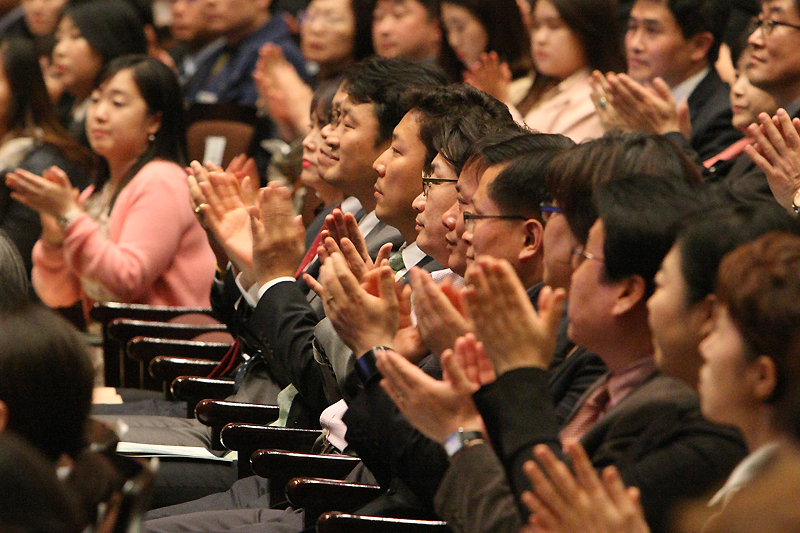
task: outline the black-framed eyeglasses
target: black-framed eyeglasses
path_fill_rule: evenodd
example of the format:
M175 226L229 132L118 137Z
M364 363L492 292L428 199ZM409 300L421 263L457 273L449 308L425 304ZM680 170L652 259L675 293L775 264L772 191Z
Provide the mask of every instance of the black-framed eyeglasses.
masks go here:
M474 220L490 219L513 220L527 220L526 217L519 215L483 215L464 211L463 214L463 219L465 231L472 232L474 231Z
M563 213L563 210L559 207L548 202L542 202L539 206L543 222L547 222L554 213Z
M423 173L422 181L423 187L423 195L426 199L433 184L452 183L456 183L458 180L454 178L437 178L429 177L427 174Z
M763 37L770 35L777 26L783 26L795 29L800 30L800 25L793 24L786 22L779 21L771 19L765 19L760 17L751 21L748 33L753 33L756 29L760 29Z
M586 251L584 247L574 247L571 252L577 259L577 265L581 264L587 259L594 260L600 262L604 262L604 258L594 254Z

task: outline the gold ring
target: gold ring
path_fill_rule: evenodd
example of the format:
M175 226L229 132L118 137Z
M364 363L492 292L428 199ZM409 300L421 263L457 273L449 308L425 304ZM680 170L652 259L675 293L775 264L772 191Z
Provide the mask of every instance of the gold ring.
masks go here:
M607 104L607 100L605 96L603 96L598 99L598 105L601 109L605 109Z
M200 203L194 210L195 214L199 216L202 213L204 206L209 205L205 203Z
M328 295L326 298L326 302L329 303L334 300L334 296L332 295Z

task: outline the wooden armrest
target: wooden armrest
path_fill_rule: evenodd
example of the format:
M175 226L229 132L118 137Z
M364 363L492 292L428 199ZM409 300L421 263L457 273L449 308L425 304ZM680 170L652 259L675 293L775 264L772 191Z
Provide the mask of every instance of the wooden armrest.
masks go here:
M199 401L206 398L219 399L223 399L234 393L234 384L233 380L210 378L204 378L192 376L180 376L174 379L171 385L173 395L178 399L190 401L196 399L197 401L192 407L192 413L194 413L194 408Z
M118 318L111 321L108 325L108 333L110 337L124 346L133 338L137 336L171 339L189 340L203 334L212 332L227 333L227 326L219 323L213 324L192 324L136 320L124 318Z
M193 418L196 406L201 400L209 398L222 400L230 396L235 392L234 381L225 379L207 378L191 376L179 376L173 380L170 389L173 397L179 400L185 400L187 403L187 418Z
M258 450L251 457L252 468L258 475L269 478L284 477L288 480L294 477L316 476L331 479L342 479L347 476L360 461L358 458L346 455L326 454L314 454L273 450Z
M258 450L251 456L252 471L269 480L271 506L276 508L285 507L289 503L286 497L286 485L292 479L299 476L324 476L335 479L346 477L359 462L357 458L340 455L299 453L274 450Z
M322 513L317 522L317 533L442 533L451 531L447 528L447 523L443 521L416 520L356 515L335 511Z
M204 399L198 403L195 409L196 417L200 422L208 426L221 428L227 424L234 422L248 424L267 425L277 420L279 413L279 407L272 405L265 405L219 400Z
M353 511L372 501L385 491L379 486L353 483L329 479L300 477L290 480L286 487L286 492L289 503L296 508L304 508L305 513L304 520L306 528L313 527L321 513L328 511Z
M131 304L112 302L105 303L96 303L90 311L90 317L95 321L105 325L112 320L116 318L124 317L141 320L165 321L181 315L194 314L203 314L211 316L212 312L210 307L157 306L146 305L142 304Z
M148 365L156 356L165 356L202 359L220 361L231 347L231 343L221 342L209 342L137 336L128 341L126 350L128 356Z
M169 389L169 385L179 376L187 376L204 377L209 375L217 365L218 361L213 360L178 357L157 356L149 363L149 373L155 380L163 383L165 392L170 394L166 396L171 400L171 394Z
M309 451L320 434L318 430L310 430L239 423L230 423L222 427L219 438L222 447L238 451L240 459L238 463L239 477L245 477L254 474L251 462L246 459L250 457L258 450L264 448L294 451ZM284 500L283 488L285 484L292 476L287 476L277 488L279 500Z

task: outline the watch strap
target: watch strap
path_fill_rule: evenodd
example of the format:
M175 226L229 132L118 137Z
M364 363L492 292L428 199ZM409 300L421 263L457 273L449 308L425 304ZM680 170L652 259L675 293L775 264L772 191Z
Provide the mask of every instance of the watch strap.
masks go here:
M443 443L445 450L449 457L452 457L472 441L479 440L484 440L485 438L482 432L475 430L465 430L460 428L448 435Z

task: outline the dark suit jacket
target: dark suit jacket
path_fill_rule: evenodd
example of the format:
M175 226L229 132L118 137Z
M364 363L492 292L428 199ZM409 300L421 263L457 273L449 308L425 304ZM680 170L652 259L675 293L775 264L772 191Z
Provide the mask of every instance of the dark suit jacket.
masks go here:
M709 72L700 82L688 97L688 102L692 131L690 142L693 148L703 161L719 153L742 137L741 133L732 126L732 114L729 94L730 88L719 76L715 68L711 66Z
M640 487L644 511L653 532L666 531L669 510L681 499L702 495L724 481L734 467L746 454L746 448L738 432L712 424L701 417L697 393L680 381L656 373L610 410L584 436L581 441L594 465L599 468L613 464L617 466L626 485ZM494 448L504 466L514 492L518 496L530 486L522 471L522 464L530 458L533 446L542 442L560 453L559 425L546 392L547 372L534 368L525 368L508 372L476 393L474 398L486 424Z

